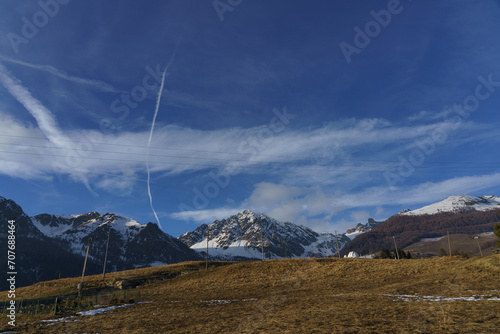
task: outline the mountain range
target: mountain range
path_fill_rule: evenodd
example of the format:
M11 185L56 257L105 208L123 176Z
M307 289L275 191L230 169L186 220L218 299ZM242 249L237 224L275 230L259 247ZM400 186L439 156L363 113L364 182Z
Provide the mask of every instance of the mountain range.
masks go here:
M205 224L176 238L164 233L155 223L141 224L133 219L111 213L101 214L97 212L75 215L40 214L32 217L27 216L14 201L0 197L0 238L6 240L7 220L16 220L16 269L20 274L17 280L17 287L55 278L81 275L85 252L89 242L89 255L86 274L102 273L107 243L109 238L109 251L107 257L107 272L167 264L192 260L200 260L206 257L208 232L208 255L211 260L243 260L316 257L326 257L355 251L361 254L373 253L385 248L393 249L394 241L402 248L423 238L439 237L448 233L477 233L493 231L492 224L497 221L500 208L500 197L486 196L479 197L462 195L449 197L444 200L413 211L405 210L380 223L371 219L350 229L344 234L318 233L307 227L287 222L280 222L264 214L246 210L230 217ZM1 242L0 252L7 253L7 242ZM0 264L7 268L7 257L2 257ZM0 283L0 290L4 290L7 286L4 278Z

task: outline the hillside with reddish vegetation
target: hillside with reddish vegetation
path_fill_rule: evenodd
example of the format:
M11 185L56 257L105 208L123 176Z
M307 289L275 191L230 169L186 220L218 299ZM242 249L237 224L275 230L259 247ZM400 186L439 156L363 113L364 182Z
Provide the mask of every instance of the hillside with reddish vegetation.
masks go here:
M426 238L442 236L448 233L453 234L475 234L493 231L493 224L499 220L499 215L496 210L484 211L473 211L460 212L458 213L446 212L430 215L426 214L422 215L410 215L398 214L391 217L374 228L370 231L359 235L341 251L342 255L347 254L351 251L355 251L360 254L369 254L380 251L385 248L390 249L394 249L394 236L396 240L398 248L403 248L418 241L422 238Z

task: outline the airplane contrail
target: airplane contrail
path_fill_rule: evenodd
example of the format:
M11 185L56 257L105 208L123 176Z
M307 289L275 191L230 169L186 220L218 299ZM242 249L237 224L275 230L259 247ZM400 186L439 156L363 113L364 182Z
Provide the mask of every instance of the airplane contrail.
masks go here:
M163 73L160 87L157 98L154 116L153 119L148 140L147 149L147 157L146 161L147 173L147 182L148 194L151 208L157 221L158 225L162 228L159 218L154 208L152 194L151 195L150 178L149 155L149 151L153 135L155 124L159 109L161 100L161 97L163 93L164 83L167 72L174 60L176 53L178 47L183 36L181 35L172 55Z
M168 65L163 72L162 79L160 87L157 98L155 111L149 136L147 148L147 158L146 162L147 168L147 186L150 203L151 208L157 221L158 225L162 228L160 221L156 212L154 208L152 194L151 195L150 179L149 156L149 150L154 130L154 128L159 108L161 100L161 97L163 90L165 78L167 71Z

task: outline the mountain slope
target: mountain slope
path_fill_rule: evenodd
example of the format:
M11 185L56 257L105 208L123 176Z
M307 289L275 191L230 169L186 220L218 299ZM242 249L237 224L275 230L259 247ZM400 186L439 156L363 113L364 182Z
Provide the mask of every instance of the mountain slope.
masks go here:
M416 210L406 210L399 214L411 216L428 214L429 215L437 214L446 212L457 213L473 211L481 211L500 210L500 197L494 196L483 196L479 197L467 195L461 195L457 196L452 196L448 197L442 201L426 206Z
M37 281L52 279L56 278L60 275L64 277L78 275L81 270L83 263L83 257L79 255L69 252L58 243L42 234L32 222L30 218L23 212L22 208L13 201L0 197L0 228L2 240L6 240L7 225L9 220L15 220L15 271L19 273L16 277L16 287L25 286ZM0 242L0 253L7 255L7 242ZM7 256L2 256L0 262L1 268L7 268ZM7 290L7 282L5 278L0 281L0 290ZM89 271L98 269L92 262L88 262L88 267Z
M493 224L499 220L498 207L496 203L498 196L484 196L480 197L468 196L453 196L439 202L414 211L405 211L391 217L370 231L358 236L342 250L342 254L352 251L364 254L377 252L384 248L391 249L395 248L394 242L396 241L398 248L403 248L424 238L438 237L448 234L474 234L493 231Z
M279 222L274 219L263 214L256 214L248 210L246 210L227 219L217 220L209 225L203 224L193 231L185 233L178 238L193 249L201 253L205 253L207 246L207 229L210 235L208 245L210 257L220 259L262 259L262 244L264 244L264 255L265 259L274 258L294 257L298 258L309 257L325 257L337 254L335 236L329 233L318 233L306 227L286 222ZM339 248L343 247L350 240L343 235L338 235Z

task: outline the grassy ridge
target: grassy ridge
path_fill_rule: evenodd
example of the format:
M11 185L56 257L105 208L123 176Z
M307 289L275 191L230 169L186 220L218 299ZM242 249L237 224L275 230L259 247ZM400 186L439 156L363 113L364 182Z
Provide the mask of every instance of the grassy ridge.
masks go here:
M171 279L150 284L141 288L142 299L152 303L136 304L97 316L81 317L76 321L43 327L37 317L18 314L18 322L27 323L15 329L20 333L73 333L77 332L122 333L355 333L383 332L394 333L450 333L497 333L500 319L497 313L500 301L446 301L436 302L420 301L408 302L394 301L397 297L383 295L416 294L449 297L465 297L475 295L489 295L500 296L500 255L466 259L453 257L411 260L325 259L301 259L230 263L204 270L204 262L193 262L112 274L116 277L144 277L158 275L162 272L183 273ZM76 278L51 282L70 288L78 282ZM25 298L38 291L35 286L19 290ZM89 278L89 283L98 284L103 280L96 276ZM48 316L44 318L58 318L64 315ZM7 326L0 326L7 331Z

